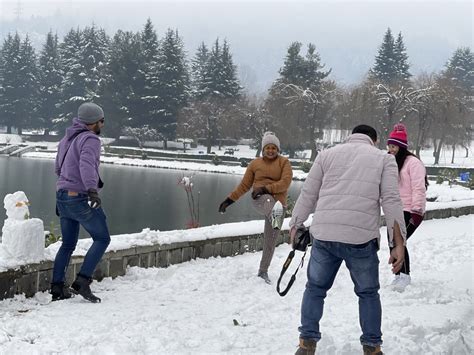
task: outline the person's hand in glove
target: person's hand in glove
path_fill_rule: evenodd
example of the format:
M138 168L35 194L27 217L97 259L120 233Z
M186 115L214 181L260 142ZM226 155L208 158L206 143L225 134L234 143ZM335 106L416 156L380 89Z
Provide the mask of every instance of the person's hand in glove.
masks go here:
M231 199L229 198L225 198L227 199L225 200L220 204L219 208L219 212L223 214L224 213L226 212L226 208L231 205L231 204L235 202Z
M252 198L255 199L256 199L265 194L269 194L269 192L266 188L266 187L263 186L261 187L254 188L254 189L252 193Z
M409 220L409 223L413 225L414 227L418 227L421 223L424 217L424 216L417 213L411 212L411 216Z
M89 189L88 192L88 199L90 202L90 207L95 209L100 207L101 205L101 199L100 199L97 191L93 189Z

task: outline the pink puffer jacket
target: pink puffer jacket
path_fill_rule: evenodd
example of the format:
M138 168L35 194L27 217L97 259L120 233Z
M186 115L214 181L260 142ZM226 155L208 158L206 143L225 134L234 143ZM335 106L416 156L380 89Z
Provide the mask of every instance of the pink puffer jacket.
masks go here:
M398 183L404 211L413 212L422 215L424 214L426 207L426 191L425 182L426 170L421 160L413 156L407 156L403 166L399 174L399 181Z

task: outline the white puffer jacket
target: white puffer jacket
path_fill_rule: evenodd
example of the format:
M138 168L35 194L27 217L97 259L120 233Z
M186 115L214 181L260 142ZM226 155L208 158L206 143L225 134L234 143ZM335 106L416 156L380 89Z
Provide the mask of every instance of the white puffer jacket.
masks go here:
M363 244L375 238L380 239L380 207L382 206L386 220L389 233L389 244L393 246L393 231L394 221L398 221L404 240L406 235L406 231L398 184L398 171L395 157L375 147L370 137L364 134L351 134L344 143L321 152L316 159L310 171L294 208L290 226L301 226L308 217L310 213L314 213L310 231L313 237L319 240L340 242L352 244Z

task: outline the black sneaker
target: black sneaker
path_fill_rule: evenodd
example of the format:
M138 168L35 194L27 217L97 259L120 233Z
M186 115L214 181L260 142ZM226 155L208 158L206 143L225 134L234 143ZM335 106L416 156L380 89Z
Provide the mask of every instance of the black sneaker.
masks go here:
M79 274L78 274L76 279L71 286L71 291L82 296L85 299L93 303L100 303L101 299L93 294L90 288L90 284L92 283L92 279Z
M67 299L68 299L74 296L73 295L70 291L70 287L63 282L59 282L61 283L52 283L51 286L50 294L52 295L52 301L55 301Z

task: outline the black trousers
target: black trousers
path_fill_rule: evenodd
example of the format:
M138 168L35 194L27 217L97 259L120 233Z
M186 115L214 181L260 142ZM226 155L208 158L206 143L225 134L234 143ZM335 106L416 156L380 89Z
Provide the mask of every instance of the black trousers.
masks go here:
M413 224L409 223L409 221L411 217L411 213L406 211L404 211L404 216L407 233L407 240L410 238L418 227L419 226L414 226ZM406 246L405 247L405 259L401 269L397 274L398 276L401 272L408 275L410 274L410 262L408 250ZM390 247L390 251L394 250Z

